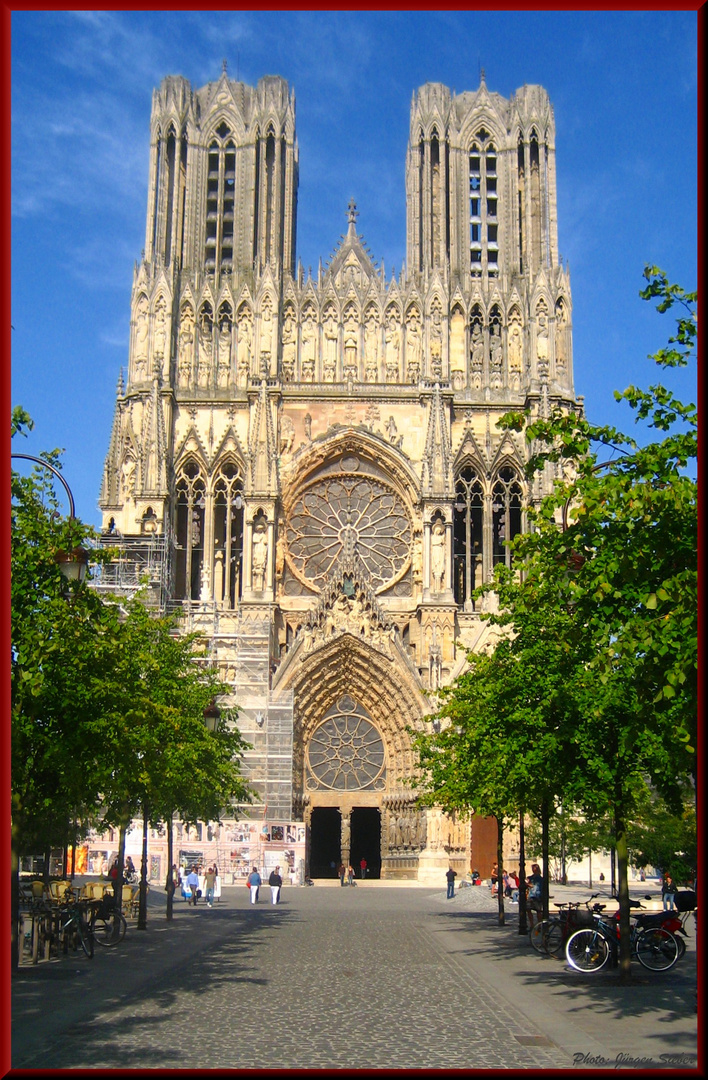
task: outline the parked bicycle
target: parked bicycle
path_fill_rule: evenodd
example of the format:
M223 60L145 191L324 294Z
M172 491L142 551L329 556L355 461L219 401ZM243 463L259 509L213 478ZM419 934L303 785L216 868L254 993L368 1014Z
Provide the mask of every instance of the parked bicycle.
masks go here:
M577 971L594 973L603 969L609 960L616 966L619 949L619 922L616 915L604 916L599 912L593 912L594 926L575 931L567 940L565 952L568 963ZM642 925L642 916L631 914L634 920L630 940L632 957L638 959L642 966L653 971L666 971L673 967L679 957L679 948L676 936L662 925Z
M585 910L581 909L581 902L554 904L558 911L530 928L529 941L536 951L556 957L561 957L566 942L572 933L581 928L594 926L593 913L604 910L604 905L594 904L592 910L589 905L601 894L594 894L585 902Z
M35 916L38 921L37 931L38 947L49 952L53 949L67 953L70 947L76 952L80 947L88 958L94 958L94 939L89 920L88 904L83 901L75 901L58 907L45 904L40 902L35 909Z
M89 925L95 942L101 947L112 947L118 944L124 939L127 928L127 922L122 912L116 910L114 899L111 895L106 895L102 899L88 902L91 910Z

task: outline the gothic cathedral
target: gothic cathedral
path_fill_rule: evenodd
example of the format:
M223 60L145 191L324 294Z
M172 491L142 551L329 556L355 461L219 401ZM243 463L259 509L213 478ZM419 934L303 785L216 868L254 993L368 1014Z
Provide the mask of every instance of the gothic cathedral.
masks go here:
M380 877L440 882L449 862L463 872L495 855L481 822L461 822L415 807L409 728L423 724L433 708L429 694L464 670L466 650L483 648L490 632L472 595L510 555L505 541L526 527L526 507L537 504L555 477L550 472L530 485L522 473L528 451L521 436L500 432L495 422L507 410L582 409L573 392L570 277L558 257L554 117L547 93L527 84L507 100L485 87L459 94L430 82L413 94L406 164L407 260L402 272L390 277L367 249L353 201L346 211L346 232L315 276L296 262L298 167L294 95L282 77L266 76L254 87L229 79L225 68L219 80L196 90L183 77L167 76L152 98L150 173L145 248L133 279L128 377L119 381L115 416L102 483L103 543L121 551L97 587L129 594L147 580L150 600L162 610L180 609L184 628L201 632L239 707L239 727L251 745L244 769L261 802L244 811L254 819L306 825L308 874L329 873L332 861L366 861Z

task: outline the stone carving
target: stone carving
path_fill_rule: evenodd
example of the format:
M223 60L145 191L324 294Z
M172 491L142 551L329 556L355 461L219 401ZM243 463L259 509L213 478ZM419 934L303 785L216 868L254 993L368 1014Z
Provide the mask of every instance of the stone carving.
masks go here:
M324 348L323 373L324 381L332 383L336 380L337 360L337 346L338 328L332 310L329 308L324 325Z
M135 478L136 462L132 455L127 455L124 460L122 466L122 482L123 494L126 499L133 499L135 492Z
M459 308L454 309L450 322L450 371L452 383L455 389L461 389L465 382L465 344L464 340L465 330L464 318Z
M218 339L217 385L221 387L227 386L229 381L231 368L232 338L232 330L230 316L226 313L222 311Z
M556 370L559 375L564 375L567 364L567 353L566 316L565 307L561 299L556 305L555 359L556 365Z
M316 331L312 312L308 310L303 323L302 332L302 381L313 383L315 378L316 352L316 342L315 337Z
M421 330L419 314L416 309L411 309L408 315L407 322L406 349L408 382L415 385L420 380L421 364Z
M436 301L433 305L431 312L430 341L430 350L431 372L432 378L442 378L442 334L441 311L440 304Z
M353 309L348 309L344 326L344 374L345 380L356 380L358 372L358 364L357 360L358 350L358 325L355 318Z
M283 416L281 420L280 431L280 452L281 456L285 457L289 456L292 452L295 436L295 429L294 424L291 418L287 416Z
M209 385L212 364L213 348L213 326L209 309L202 310L198 334L198 358L197 381L199 386L204 387Z
M254 525L252 543L252 572L253 590L260 593L264 590L267 555L267 528L264 519L259 519Z
M141 295L137 307L134 352L134 373L137 380L144 378L147 370L148 344L148 334L149 330L148 317L148 306L147 299Z
M392 444L399 448L402 446L403 439L403 435L397 435L397 428L394 417L390 416L386 425L386 429L389 440Z
M547 374L549 356L548 327L547 316L545 310L541 308L537 314L536 352L538 363L538 370L540 375Z
M261 317L260 342L260 371L262 376L267 377L270 372L270 363L272 347L273 323L270 300L266 299Z
M522 332L518 317L513 317L509 327L508 346L508 363L511 389L518 390L520 385L523 360L523 343Z
M166 311L166 303L164 297L160 296L157 301L155 307L155 323L153 356L155 369L162 371L165 360L169 363L169 354L165 356L166 350L167 322Z
M312 419L311 414L307 413L304 418L303 422L306 439L310 442L312 441Z
M303 653L307 653L319 647L339 635L347 633L367 642L374 648L390 657L392 655L391 644L396 631L392 628L387 628L373 609L363 590L359 589L350 597L340 592L331 606L318 614L313 612L300 630L303 643Z
M444 587L445 577L445 528L443 522L438 519L433 526L431 537L431 579L433 592L438 593L442 591Z
M480 322L475 319L472 328L470 347L470 357L471 383L474 389L481 389L482 384L484 360L484 345L482 329Z
M502 385L502 375L503 349L500 331L500 327L498 323L493 323L491 327L490 344L490 380L492 389L499 389Z
M289 306L285 312L282 333L282 373L284 382L291 382L294 380L296 357L296 329L292 310Z
M392 309L388 314L385 338L385 355L386 383L397 383L400 378L400 349L401 339L400 330L396 318L396 314Z
M179 332L178 382L180 386L188 386L191 379L193 357L194 329L194 314L191 306L185 305L182 309Z
M365 373L366 381L372 383L378 382L379 370L379 330L377 321L375 311L371 310L368 315L366 323L365 334Z
M240 313L238 325L238 359L237 378L238 386L242 388L247 386L249 377L251 373L252 335L253 331L251 313L248 308L243 308Z

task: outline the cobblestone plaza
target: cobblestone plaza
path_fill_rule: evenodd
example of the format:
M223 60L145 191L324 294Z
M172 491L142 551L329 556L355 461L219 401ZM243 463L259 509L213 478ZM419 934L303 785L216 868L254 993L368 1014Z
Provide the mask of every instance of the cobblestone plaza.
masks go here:
M51 1069L294 1069L491 1069L549 1069L613 1067L621 1054L627 1066L643 1057L651 1067L696 1068L695 931L690 919L687 956L665 975L635 970L631 986L620 986L615 973L581 977L561 962L540 958L517 932L516 910L512 908L504 928L497 926L496 905L486 888L466 888L447 902L443 883L438 890L365 882L354 889L334 883L310 888L285 887L281 904L273 907L266 887L256 908L250 905L246 888L226 888L222 902L211 909L177 904L173 923L164 922L164 897L153 891L147 931L130 930L123 944L88 961L81 955L22 969L13 982L12 1068Z

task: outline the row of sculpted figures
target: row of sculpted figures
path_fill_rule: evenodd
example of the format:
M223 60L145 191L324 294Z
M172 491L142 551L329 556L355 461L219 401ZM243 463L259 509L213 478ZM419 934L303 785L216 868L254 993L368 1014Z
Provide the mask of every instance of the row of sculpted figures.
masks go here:
M280 378L286 383L345 383L352 382L417 385L421 379L448 380L456 390L485 388L520 390L532 376L566 381L570 369L570 332L568 307L561 297L551 310L543 296L536 304L532 317L525 323L519 305L513 305L505 315L496 303L486 312L476 303L466 317L459 305L454 306L448 321L443 319L442 304L435 298L426 324L416 304L407 307L404 319L398 305L390 304L381 315L377 306L369 305L361 318L354 304L347 304L340 318L332 303L325 306L320 320L313 304L305 304L299 319L291 302L285 304L280 332L274 303L267 295L256 318L249 303L242 303L235 314L226 300L216 309L206 300L196 312L190 300L182 303L177 330L174 381L178 388L210 391L232 387L246 388L250 378ZM136 384L158 376L168 381L171 356L167 303L162 293L156 298L151 315L144 293L137 300L133 330L131 381Z

